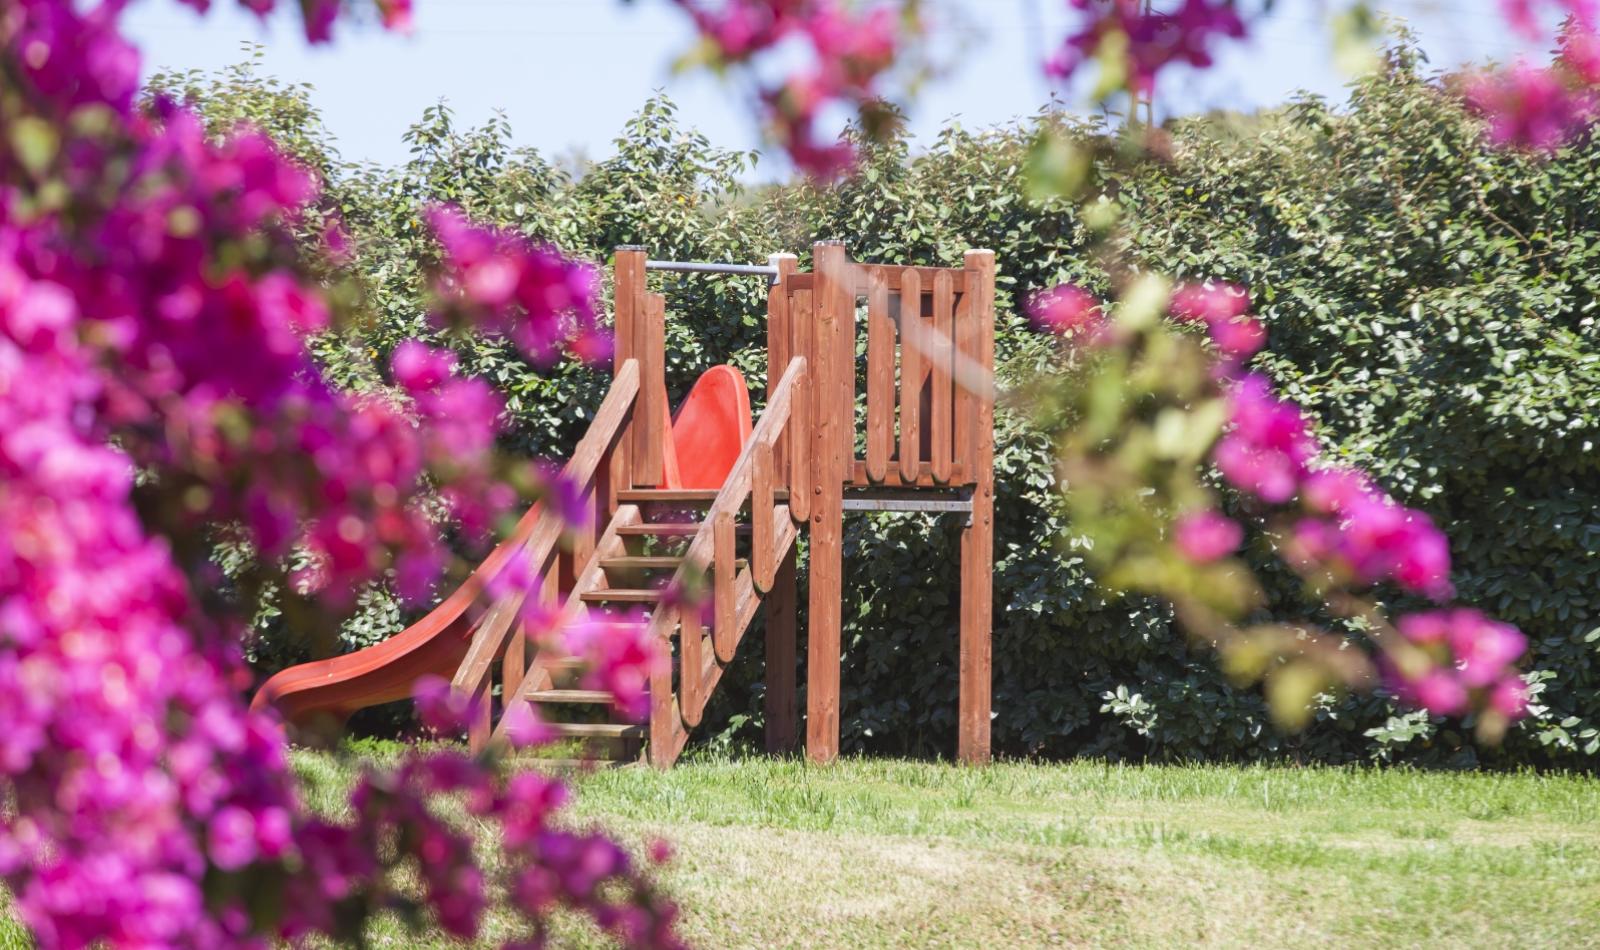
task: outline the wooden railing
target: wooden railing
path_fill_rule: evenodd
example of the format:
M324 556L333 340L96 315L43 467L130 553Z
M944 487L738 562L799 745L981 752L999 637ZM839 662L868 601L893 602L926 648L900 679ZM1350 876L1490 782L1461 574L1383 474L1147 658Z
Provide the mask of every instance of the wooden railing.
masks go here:
M602 464L625 435L641 389L640 363L635 358L620 362L613 382L589 428L562 472L563 477L583 487L585 494L596 494L596 475L602 471ZM473 695L486 710L493 662L504 653L529 590L514 590L496 599L477 621L468 650L451 683L454 690ZM546 505L514 556L527 557L536 576L548 576L556 546L567 526L561 511ZM475 748L487 739L487 730L476 724L472 736ZM606 506L604 499L595 498L603 519Z
M770 591L780 562L796 539L797 531L787 502L791 494L780 505L775 453L794 416L794 406L804 385L807 366L804 356L791 357L748 441L707 511L667 589L681 595L662 602L652 617L649 635L667 643L675 627L680 626L677 709L674 713L671 669L660 669L652 679L651 757L674 755L681 736L681 724L693 727L700 723L707 700L753 618L762 593ZM735 541L736 518L749 500L751 537L749 562L742 571L737 568ZM703 606L696 598L685 598L682 593L703 590L706 577L711 580L712 648L710 655L704 653Z
M968 300L966 272L948 267L892 267L888 265L858 264L857 291L867 298L867 388L866 457L856 460L845 477L852 485L947 486L969 485L974 479L966 460L973 454L973 391L971 366L979 366L979 321ZM899 347L899 379L896 385L896 343ZM899 307L891 307L891 296L899 296Z

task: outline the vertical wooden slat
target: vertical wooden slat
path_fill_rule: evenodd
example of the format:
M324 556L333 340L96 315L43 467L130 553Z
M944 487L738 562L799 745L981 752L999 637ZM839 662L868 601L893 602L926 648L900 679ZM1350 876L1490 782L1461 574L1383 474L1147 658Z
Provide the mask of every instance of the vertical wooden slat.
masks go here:
M791 751L797 737L797 662L796 631L796 546L790 545L778 568L772 588L766 600L765 687L766 748L771 755Z
M905 268L901 277L900 339L901 347L899 417L900 430L899 449L899 465L902 479L908 483L914 483L919 473L921 450L919 415L923 374L922 369L922 354L925 346L922 331L920 274L914 268Z
M794 331L790 324L792 319L790 294L787 281L797 268L797 257L792 254L774 254L769 257L769 263L778 270L778 277L769 287L767 304L769 325L768 340L767 394L770 399L794 353ZM792 428L787 428L774 447L774 473L776 486L788 488L790 483L789 455L793 441Z
M675 703L672 666L667 663L656 663L652 668L650 676L651 708L649 726L649 745L647 752L651 766L658 769L668 768L676 758L675 741L688 702ZM682 673L688 669L688 638L689 624L685 622L680 637L680 681L684 689L688 689L689 676ZM684 613L681 609L657 615L660 619L652 623L652 629L663 635L664 643L671 630L670 619L675 614L681 619ZM698 669L694 675L698 681Z
M768 592L773 584L776 567L774 528L774 495L773 490L774 454L771 445L765 442L759 442L753 446L750 512L752 531L750 550L751 554L752 580L756 589L762 593Z
M479 754L487 747L492 731L492 719L491 698L485 681L486 688L475 694L475 702L468 725L468 734L469 750L474 754Z
M840 365L844 347L845 310L849 309L853 326L853 289L845 247L835 241L814 245L815 273L813 343L815 362L812 486L808 630L807 755L813 762L829 762L837 757L839 744L842 578L842 500L843 476L837 463L849 449L842 394L854 388L839 378L853 373L851 364Z
M791 431L790 478L791 488L790 505L792 517L801 524L809 519L816 489L810 478L815 435L812 407L815 401L816 383L819 376L814 341L815 312L812 291L799 289L791 295L790 316L795 343L793 353L804 356L807 362L806 373L794 393L793 419L788 427Z
M502 678L502 697L510 697L515 695L527 670L527 639L519 622L513 626L507 642L501 668Z
M893 439L895 328L889 309L887 277L883 269L875 267L868 271L867 417L865 466L869 481L880 484L887 474Z
M635 417L634 470L635 485L659 486L663 480L664 419L667 414L666 405L664 337L665 301L661 295L644 294L639 333L636 340L637 351L640 358L641 384Z
M935 275L933 283L933 332L925 355L930 365L930 417L927 422L931 429L930 448L930 467L933 480L941 485L949 482L952 462L952 396L951 369L953 322L953 282L950 270L942 270Z
M965 291L958 297L954 312L954 335L955 353L953 357L954 377L952 449L954 471L965 483L972 483L971 465L977 408L978 381L971 370L979 364L977 321L971 306L974 295ZM972 279L969 274L963 286L971 286Z
M701 672L704 666L705 628L703 622L703 605L697 603L678 608L679 640L679 697L680 713L684 723L691 728L698 726L702 719L706 699L701 690L702 681Z
M714 514L713 531L713 563L712 568L714 621L713 626L713 646L718 659L723 663L731 663L737 644L735 586L735 532L732 512L721 511Z
M619 246L614 250L613 267L614 348L614 379L628 360L637 359L638 325L643 318L639 310L644 288L646 253L641 246ZM644 416L637 412L637 398L633 403L611 459L611 487L613 491L624 490L633 487L633 447L635 439L635 422Z
M963 530L961 540L961 566L958 738L958 759L969 764L983 764L990 760L990 734L992 671L993 463L993 388L985 386L977 395L978 411L973 432L974 450L971 457L974 485L970 523ZM966 287L971 315L976 321L978 336L978 363L992 376L994 357L994 256L992 251L972 250L965 255Z

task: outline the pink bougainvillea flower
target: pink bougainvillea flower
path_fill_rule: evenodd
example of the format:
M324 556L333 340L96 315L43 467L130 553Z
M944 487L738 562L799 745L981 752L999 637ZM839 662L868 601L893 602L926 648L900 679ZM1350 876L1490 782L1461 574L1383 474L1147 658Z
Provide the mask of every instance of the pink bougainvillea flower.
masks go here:
M1401 694L1433 714L1447 716L1459 714L1467 709L1468 697L1466 689L1454 673L1446 669L1436 668L1404 686Z
M456 355L449 350L432 348L417 340L406 340L397 347L391 359L391 371L397 383L408 392L414 395L437 391L444 382L451 377L456 361Z
M912 7L883 2L857 6L826 0L674 0L693 20L716 67L740 66L756 80L756 99L762 106L769 131L803 173L828 181L852 167L856 150L847 142L827 139L818 131L819 119L840 105L857 111L866 126L883 112L880 80L922 29ZM756 61L764 57L783 64L782 79L764 79Z
M583 660L585 668L580 681L585 689L604 690L612 696L616 710L633 721L642 721L649 716L650 676L671 662L659 642L650 638L642 616L635 615L628 618L600 618L574 624L568 627L564 635L567 652Z
M414 14L412 0L376 0L383 24L386 28L409 34L414 27Z
M1265 344L1267 336L1265 328L1256 320L1246 315L1237 318L1217 320L1209 324L1211 338L1223 355L1231 361L1244 361L1259 351Z
M1126 89L1143 94L1153 88L1160 71L1177 62L1204 69L1213 63L1213 45L1218 38L1242 39L1247 31L1233 0L1180 0L1172 10L1153 9L1140 0L1069 0L1078 22L1045 66L1047 74L1059 79L1070 79L1083 66L1112 49L1121 54Z
M560 733L535 712L530 702L511 703L502 716L502 725L507 739L514 748L523 749L547 745L560 738Z
M1398 631L1411 642L1419 645L1444 644L1450 635L1452 616L1450 611L1431 611L1422 613L1406 615L1398 619L1395 624Z
M419 720L429 729L445 737L453 737L463 731L479 711L479 701L451 687L450 681L437 675L427 675L418 678L413 687L412 696Z
M1458 662L1462 681L1471 688L1485 687L1499 680L1526 651L1527 641L1525 636L1513 626L1487 617L1474 610L1457 609L1449 633L1449 645Z
M1447 539L1424 513L1402 506L1385 496L1369 494L1357 497L1341 514L1337 554L1366 584L1392 579L1407 590L1442 600L1452 592L1449 576L1451 564Z
M1237 487L1272 503L1285 502L1294 496L1309 461L1317 456L1317 448L1304 415L1295 407L1274 397L1266 378L1250 373L1228 387L1229 430L1213 451L1213 460L1225 477Z
M1600 4L1593 0L1498 0L1502 15L1514 29L1530 39L1541 39L1545 34L1544 26L1540 21L1540 15L1546 14L1557 20L1570 19L1579 29L1592 30L1595 26Z
M1526 697L1525 686L1513 666L1527 649L1527 638L1516 628L1469 608L1454 608L1410 614L1399 618L1395 627L1408 641L1429 650L1449 664L1429 674L1437 697L1448 689L1438 681L1448 677L1450 691L1460 690L1461 698L1456 707L1466 706L1469 689L1481 698L1487 690L1487 705L1512 718L1523 715ZM1406 684L1418 701L1432 710L1448 714L1458 710L1438 707L1423 699L1424 679L1418 678L1414 683Z
M1100 300L1087 290L1072 284L1063 284L1034 294L1028 299L1027 310L1036 326L1061 336L1094 339L1105 324Z
M1226 556L1237 549L1243 538L1242 529L1236 522L1212 510L1185 513L1175 521L1173 537L1175 546L1186 559L1198 563L1208 563Z
M1515 720L1527 715L1529 692L1526 684L1520 675L1513 672L1503 677L1493 686L1490 696L1490 704L1493 709L1510 719Z
M1301 485L1301 499L1309 510L1322 515L1336 515L1351 510L1356 503L1373 494L1375 490L1365 473L1346 468L1328 468L1314 471L1307 475Z
M1600 103L1593 90L1569 83L1566 72L1555 66L1541 67L1520 63L1505 70L1480 73L1468 82L1464 95L1469 106L1488 121L1488 138L1494 145L1551 154L1572 141L1594 122Z
M1182 284L1173 292L1168 310L1177 320L1203 322L1208 324L1242 317L1250 311L1250 300L1248 292L1241 286L1236 284L1207 282Z

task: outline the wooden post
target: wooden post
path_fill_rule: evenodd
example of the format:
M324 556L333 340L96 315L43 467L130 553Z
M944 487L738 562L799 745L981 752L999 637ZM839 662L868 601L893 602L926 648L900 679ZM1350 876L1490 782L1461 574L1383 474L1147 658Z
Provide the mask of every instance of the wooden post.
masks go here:
M643 320L642 305L645 282L646 249L636 246L619 246L614 250L613 267L614 346L614 378L628 359L641 359L636 343L640 324ZM618 492L633 488L633 451L635 423L645 417L637 409L643 393L633 403L633 408L612 453L607 481L608 505L607 518L614 514Z
M808 630L807 756L815 763L831 762L838 756L842 605L842 490L852 446L854 371L853 358L854 342L854 287L843 242L824 242L813 247L815 322L813 392L812 489Z
M967 455L972 467L966 478L973 483L971 520L961 533L958 759L967 764L984 764L990 760L992 624L993 514L993 429L994 401L992 377L994 364L994 253L987 250L969 250L965 256L965 291L969 304L969 318L976 322L980 365L989 375L975 401L978 414L970 431L973 444Z
M646 487L657 487L663 482L666 404L664 334L665 314L665 299L661 295L645 293L637 325L636 351L640 359L641 381L634 427L634 485Z
M768 336L767 395L770 400L791 358L795 353L788 279L797 269L797 257L792 254L783 253L769 255L769 264L777 268L778 275L769 286L767 306L768 320ZM791 482L789 457L794 440L790 433L795 430L791 424L774 448L774 466L775 488L789 488Z
M793 749L797 736L797 696L796 593L796 547L792 545L779 565L772 588L766 599L766 670L765 685L766 748L769 754L787 753Z

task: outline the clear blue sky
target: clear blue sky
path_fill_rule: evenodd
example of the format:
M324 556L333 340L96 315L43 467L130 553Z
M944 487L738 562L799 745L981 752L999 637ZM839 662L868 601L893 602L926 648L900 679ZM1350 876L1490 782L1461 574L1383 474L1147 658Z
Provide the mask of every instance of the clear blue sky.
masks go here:
M171 0L150 0L134 6L127 25L144 52L146 72L157 67L217 69L241 60L240 44L253 39L267 44L266 71L283 79L313 84L314 99L347 160L403 161L402 131L431 103L445 98L464 123L479 123L499 108L507 112L517 141L555 155L574 149L602 157L624 121L655 88L664 88L680 103L682 118L725 147L754 147L755 127L738 91L704 75L674 76L669 65L691 40L684 18L661 0L417 0L417 29L411 38L383 33L374 26L344 28L331 48L310 49L299 39L293 20L283 16L264 26L225 0L203 18ZM953 116L969 127L990 125L1032 112L1050 95L1037 66L1052 37L1060 37L1066 0L944 0L971 45L949 76L932 82L913 105L912 132L926 137ZM1251 42L1229 51L1212 72L1166 77L1158 99L1164 113L1210 107L1246 108L1280 102L1298 88L1338 97L1344 78L1331 63L1322 0L1280 0L1279 9ZM1378 0L1378 7L1404 18L1417 30L1435 66L1488 57L1510 59L1522 49L1494 14L1495 0ZM768 158L756 174L763 178L785 175L783 162Z

